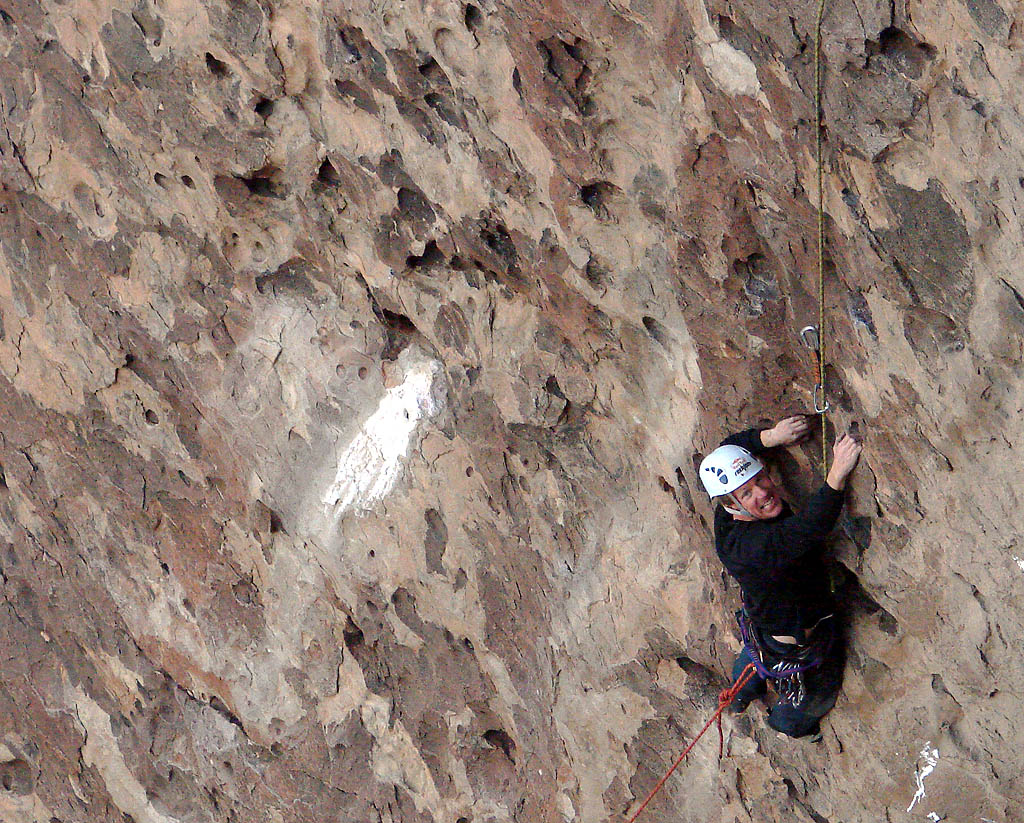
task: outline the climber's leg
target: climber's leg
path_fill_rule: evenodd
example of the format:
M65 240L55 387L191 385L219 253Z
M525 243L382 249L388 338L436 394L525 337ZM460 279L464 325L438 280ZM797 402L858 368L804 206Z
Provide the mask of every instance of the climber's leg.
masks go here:
M822 664L799 675L778 682L780 697L769 712L768 723L773 728L793 738L816 734L819 730L819 722L834 706L841 686L844 663L844 654L841 642L838 638Z

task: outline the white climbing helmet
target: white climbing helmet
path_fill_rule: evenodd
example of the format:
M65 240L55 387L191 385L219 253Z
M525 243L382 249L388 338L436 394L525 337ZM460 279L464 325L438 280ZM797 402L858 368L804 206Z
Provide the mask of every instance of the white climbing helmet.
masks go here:
M733 445L723 445L713 451L702 460L699 471L700 478L709 496L713 498L731 493L762 471L765 466L751 452L741 447Z

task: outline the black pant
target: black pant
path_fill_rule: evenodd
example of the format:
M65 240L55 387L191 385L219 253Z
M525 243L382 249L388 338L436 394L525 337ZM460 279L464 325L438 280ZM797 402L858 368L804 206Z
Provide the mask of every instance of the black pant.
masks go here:
M841 686L845 655L841 638L836 636L820 665L781 681L773 678L773 685L779 693L779 698L769 711L768 722L773 729L795 738L815 734L819 731L819 722L834 706ZM737 694L736 701L742 705L767 693L767 681L756 673ZM733 665L733 683L738 679L743 670L752 660L745 646ZM768 656L777 649L784 650L784 646L776 644L776 649L766 649Z

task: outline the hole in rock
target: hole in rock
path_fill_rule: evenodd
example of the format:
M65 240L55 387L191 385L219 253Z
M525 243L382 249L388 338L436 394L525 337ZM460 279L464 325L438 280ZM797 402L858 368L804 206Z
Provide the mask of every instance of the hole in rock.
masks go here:
M205 56L205 60L207 68L214 76L221 77L227 76L230 72L227 64L213 56L210 52L206 52Z
M555 376L551 375L547 379L545 383L545 390L559 399L566 400L566 398ZM528 465L528 461L524 460L524 465Z
M413 126L422 138L432 145L444 144L445 139L443 134L438 134L434 129L430 116L417 105L404 98L398 98L395 102L399 115Z
M514 89L520 97L523 97L521 76L518 68L514 68L512 75L512 83Z
M345 60L349 63L354 63L360 61L362 56L359 50L353 41L354 39L352 31L340 30L339 35L345 54Z
M586 43L577 37L572 43L562 40L561 43L565 51L575 60L580 63L585 63L586 59Z
M425 78L439 82L448 82L447 76L435 59L431 56L422 64L418 66L418 72Z
M430 240L425 246L422 255L411 255L407 257L406 264L410 269L422 268L426 268L444 263L445 259L444 255L440 250L434 240Z
M511 737L503 730L499 729L492 729L485 732L483 736L484 740L492 746L501 750L511 763L515 763L514 753L516 748L515 744Z
M655 341L667 348L670 342L670 337L666 328L654 318L649 316L644 316L642 319L643 326Z
M464 21L466 28L475 33L482 25L484 21L483 15L480 9L476 6L472 4L467 4L464 16Z
M350 100L354 105L370 114L377 114L378 107L371 92L351 80L335 80L335 88L338 94L344 99Z
M270 534L281 533L285 533L285 529L280 516L277 512L271 509L270 512Z
M896 27L888 27L879 34L879 49L882 54L889 55L914 55L915 60L928 60L933 59L937 52L936 48L930 44L918 40Z
M147 422L151 425L157 425L159 422L159 418L157 414L151 409L147 409L145 412L145 418Z
M399 353L408 346L412 338L418 331L416 327L407 316L381 308L380 317L385 326L387 339L384 351L381 356L386 360L392 361L397 358Z
M189 189L194 189L195 185L194 181L191 176L187 175L183 175L181 178L181 182Z
M503 259L510 268L516 264L518 257L515 245L506 227L498 222L493 228L485 228L481 230L480 237L489 248Z
M707 685L718 681L720 676L717 672L685 655L679 655L675 660L678 666L689 675L698 679L700 683Z
M324 158L317 172L317 180L321 183L328 186L338 186L341 182L341 178L337 171L331 162L329 158Z
M210 697L209 704L212 709L220 714L231 723L240 729L244 730L241 721L229 707L217 696L215 695Z
M243 578L232 585L232 591L235 598L240 604L248 606L254 604L257 599L257 589L249 578Z
M607 205L618 188L605 180L583 185L580 189L580 197L585 205L601 217L607 217Z
M9 792L20 796L24 796L32 793L34 786L34 770L29 763L21 759L14 759L0 765L0 784L5 792Z
M880 32L877 43L866 41L868 55L880 55L889 59L900 72L912 78L920 78L929 62L933 60L937 52L935 47L918 39L897 27L890 26Z
M584 271L584 276L590 285L596 288L607 286L611 279L608 269L593 259L587 262Z
M5 475L4 470L2 465L0 465L0 490L7 490L8 486Z
M166 176L158 172L154 174L154 182L162 188L166 188L167 180Z
M446 551L448 542L448 532L446 523L442 515L438 510L431 508L424 511L424 517L426 529L424 540L424 548L428 570L441 574L445 573L443 562L444 555Z
M270 167L265 167L247 176L239 176L235 178L243 184L251 195L262 197L268 197L280 199L284 196L278 192L271 176L276 172L276 168Z
M364 635L361 629L352 621L351 617L347 617L346 624L343 630L343 637L346 648L350 651L352 651L364 643Z
M589 43L579 38L567 41L557 37L551 37L546 40L537 42L536 47L544 62L544 67L547 74L555 78L571 100L584 115L593 114L594 105L585 92L593 77L593 73L587 63L590 48Z
M254 106L254 112L259 116L264 119L270 116L273 112L275 106L274 101L264 97L261 97Z
M872 525L872 519L864 516L853 516L845 515L841 521L841 527L843 531L854 543L861 552L865 551L870 545ZM855 432L855 427L852 423L850 427L851 432Z

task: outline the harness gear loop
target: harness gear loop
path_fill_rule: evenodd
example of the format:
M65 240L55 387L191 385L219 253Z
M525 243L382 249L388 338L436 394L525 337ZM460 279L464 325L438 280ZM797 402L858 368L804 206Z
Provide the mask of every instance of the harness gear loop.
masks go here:
M815 412L820 415L822 477L827 476L828 468L827 427L827 414L829 406L825 398L826 375L825 370L826 359L824 342L825 320L824 266L825 258L825 225L823 181L822 88L821 36L826 0L819 0L815 36L815 116L817 179L817 252L818 280L818 312L817 381L815 389ZM820 390L822 403L817 402Z
M720 692L718 708L693 740L678 757L669 769L654 787L626 823L634 823L655 795L662 787L675 770L713 723L717 722L719 735L719 760L721 760L724 740L721 725L721 714L733 701L739 692L756 673L755 665L751 663L745 668L732 686Z

